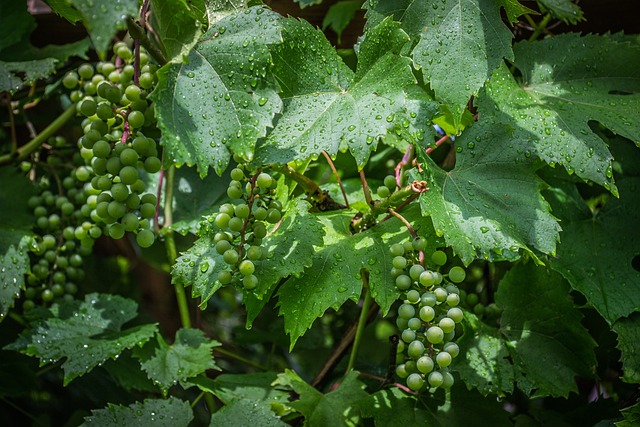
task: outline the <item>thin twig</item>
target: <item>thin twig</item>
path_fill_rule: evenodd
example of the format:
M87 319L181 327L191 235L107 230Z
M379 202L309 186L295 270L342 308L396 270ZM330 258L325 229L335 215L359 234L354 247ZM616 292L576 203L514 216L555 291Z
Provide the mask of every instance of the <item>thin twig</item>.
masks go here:
M360 170L359 173L362 185L365 198L366 202L368 206L372 207L374 204L368 184L366 178L364 174L364 170Z
M449 135L445 135L437 141L436 140L435 146L431 147L428 147L426 150L426 154L428 155L436 149L441 145L450 139L450 137Z
M345 190L340 177L331 158L328 153L324 150L323 149L322 153L325 157L331 168L336 179L338 183L344 198L346 207L349 208L349 204Z

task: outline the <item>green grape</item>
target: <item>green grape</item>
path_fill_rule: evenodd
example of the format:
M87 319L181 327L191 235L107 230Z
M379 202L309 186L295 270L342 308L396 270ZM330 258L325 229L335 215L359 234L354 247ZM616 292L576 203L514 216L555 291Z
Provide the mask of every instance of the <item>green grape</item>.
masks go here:
M74 72L68 72L65 76L62 81L63 85L66 89L73 89L78 85L79 81L78 75Z
M140 99L141 91L139 87L133 84L127 86L125 90L125 97L131 101L136 101Z
M155 213L156 210L155 205L149 203L145 203L140 205L140 214L142 218L150 218L154 217Z
M415 331L416 331L422 327L422 321L418 318L414 317L407 320L407 327Z
M406 290L410 288L412 284L411 278L406 275L402 274L395 278L395 283L398 289L402 290Z
M451 318L445 317L443 318L442 318L438 324L440 328L444 333L448 333L454 331L455 329L455 323Z
M433 263L439 266L440 266L444 265L447 261L447 254L442 251L435 251L431 256Z
M268 223L274 224L281 220L281 213L278 209L272 208L270 208L267 213L267 217L266 219Z
M401 335L401 337L404 342L409 343L415 340L416 338L416 332L410 329L404 329Z
M407 299L410 303L415 304L419 302L420 300L420 293L416 290L409 290L407 293Z
M120 218L124 216L126 212L126 207L122 203L115 200L111 202L110 202L108 206L107 211L108 215L114 218ZM76 237L78 237L77 234Z
M222 255L228 250L232 249L232 245L229 241L225 240L221 240L215 243L215 249L218 254Z
M424 251L426 248L427 244L427 240L422 237L417 237L413 242L414 249L418 251Z
M121 164L127 166L135 166L137 163L139 156L137 152L132 148L127 148L123 149L119 156Z
M222 285L225 285L230 283L233 277L231 272L226 270L225 270L218 272L218 279Z
M239 199L242 197L243 193L242 189L238 188L234 186L230 186L227 190L227 194L229 198L234 199Z
M404 269L407 265L407 259L402 256L397 256L393 258L392 263L393 267L399 269Z
M108 172L113 175L118 175L122 167L119 157L110 157L107 161L106 167L107 171Z
M454 293L450 293L447 297L446 300L446 304L451 307L454 307L459 305L460 301L460 297L459 295Z
M116 115L115 114L111 105L107 102L102 102L97 105L97 107L95 113L101 120L107 120L114 117Z
M449 275L448 273L449 280L450 280L455 283L460 283L464 280L466 276L466 272L465 271L462 267L458 266L453 266L449 271Z
M144 162L144 168L147 173L149 173L153 174L158 172L161 170L162 166L161 160L157 157L153 156L154 157L148 157Z
M83 115L88 117L93 115L95 114L97 109L97 105L95 101L91 98L84 98L78 106L78 111Z
M458 345L457 344L452 342L449 342L444 345L443 350L443 351L448 353L450 354L452 358L454 358L458 356L460 350Z
M121 224L115 223L109 226L108 232L110 237L117 240L123 237L125 233L125 229L124 228Z
M244 260L242 261L241 261L238 267L239 272L244 276L248 276L253 274L255 270L255 266L253 262L249 260Z
M235 215L236 217L244 219L248 217L250 212L248 205L244 204L237 204L235 208Z
M273 179L269 174L265 173L260 173L256 179L256 184L259 188L263 189L267 189L272 186Z
M395 372L398 377L403 379L408 377L409 373L406 371L406 367L405 364L401 364L397 365Z
M462 321L463 317L463 312L460 308L455 307L451 308L447 311L447 317L451 318L455 323L459 323Z
M438 287L433 290L433 294L435 295L437 301L439 302L443 302L447 299L448 293L445 289L441 287Z
M251 274L246 276L243 279L243 286L247 289L249 290L254 289L258 286L259 282L258 278L255 275Z
M413 359L417 359L421 357L425 351L425 347L423 343L422 342L418 340L413 340L415 341L410 342L408 346L407 355Z
M416 373L412 373L407 377L406 381L407 385L411 390L416 391L420 390L424 385L424 380L420 374Z
M147 248L151 246L154 242L155 241L155 237L154 233L150 230L140 230L136 236L136 241L139 246L143 248Z
M111 151L111 149L110 145L107 141L101 140L99 140L94 143L92 150L94 156L99 158L106 159L109 155Z
M416 362L417 368L421 373L426 374L430 373L434 369L435 365L432 359L428 356L421 356Z
M428 306L424 306L420 308L419 315L420 319L425 322L431 322L435 317L435 311L432 307Z
M257 221L262 221L266 220L268 213L268 212L265 208L261 207L257 207L253 209L252 208L254 217Z
M78 71L79 76L84 80L87 80L91 78L94 74L94 70L92 65L87 63L86 63L79 66Z
M452 355L447 352L442 351L436 355L436 363L437 363L439 367L443 368L447 367L451 364L452 360Z
M263 249L259 246L250 246L247 251L247 258L252 261L256 261L262 259L263 253Z
M444 338L444 331L438 326L430 326L425 333L425 336L429 342L433 344L437 344L442 342Z
M236 265L239 259L239 256L238 252L234 249L233 248L224 252L223 257L224 261L230 265Z
M396 318L396 326L400 329L404 330L404 329L408 328L408 320L409 319L397 317L399 318Z
M129 212L124 215L120 221L126 231L133 232L139 229L139 220L136 214L132 212Z
M129 191L128 187L124 184L120 183L116 183L111 186L111 193L114 200L119 202L123 202L127 199L129 195Z
M410 267L409 273L410 277L414 280L418 280L420 279L420 275L424 272L424 267L418 264L415 264Z
M395 177L391 175L387 175L384 179L384 184L388 189L392 191L396 189L397 185L396 186L396 181Z
M132 166L123 166L118 175L119 175L120 179L123 184L131 185L135 183L138 179L138 172L136 168Z
M155 82L152 74L148 72L144 72L140 75L139 80L140 87L144 89L151 89Z
M214 220L214 224L218 227L222 229L226 228L228 225L231 218L227 213L218 213L215 218Z
M428 378L428 382L431 386L436 388L441 386L443 383L444 379L442 374L438 371L434 371L429 374Z
M241 181L245 179L245 176L244 171L238 168L235 168L231 170L230 175L231 179L237 181Z
M145 118L143 113L139 111L134 110L129 113L127 117L127 121L128 121L130 127L136 129L142 127L144 124Z
M244 225L244 220L240 218L236 217L230 218L228 226L228 227L231 231L236 232L240 232L242 229Z
M379 186L376 191L377 194L382 200L390 195L390 191L388 187L384 186Z
M419 275L419 280L422 285L426 287L430 287L434 284L436 280L436 276L434 275L432 271L427 270L423 272Z
M401 305L400 305L398 309L398 317L406 319L409 319L415 316L416 311L414 306L410 304L405 303Z

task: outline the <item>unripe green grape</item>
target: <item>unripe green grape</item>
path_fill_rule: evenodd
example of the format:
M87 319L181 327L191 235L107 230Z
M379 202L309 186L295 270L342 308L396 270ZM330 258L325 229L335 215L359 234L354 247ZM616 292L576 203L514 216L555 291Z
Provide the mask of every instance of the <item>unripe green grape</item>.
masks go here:
M132 210L137 209L140 205L140 198L137 194L133 193L130 193L125 202L125 204L127 208Z
M387 175L384 179L384 185L390 190L395 190L397 186L395 177L391 175Z
M107 141L101 140L97 140L94 144L92 148L93 155L96 157L100 158L105 159L109 156L111 149L110 145Z
M114 223L109 226L108 233L110 237L117 240L123 237L125 233L125 229L122 225L118 223Z
M123 184L131 185L135 183L138 179L138 172L136 168L132 166L123 166L118 175L120 179Z
M120 221L126 231L132 232L138 230L139 224L139 220L136 214L132 212L129 212L124 215Z
M443 341L444 337L444 333L442 329L438 326L430 326L425 333L425 335L428 341L433 344L437 344Z
M415 316L416 311L414 306L410 304L405 303L401 305L400 305L398 309L398 317L409 319Z
M243 279L243 286L247 289L249 290L254 289L258 286L259 282L258 278L255 275L251 274L246 276Z
M75 72L68 72L64 77L62 81L63 85L66 89L73 89L77 86L79 81L78 76Z
M418 264L413 264L415 265L412 265L409 271L409 273L410 277L414 280L418 280L420 279L420 275L424 272L424 267Z
M408 320L409 319L397 317L395 322L398 329L404 330L404 329L408 328Z
M465 301L467 305L471 306L472 307L476 305L479 301L479 297L478 294L474 293L469 293L466 297Z
M214 224L218 227L222 229L226 228L228 225L231 218L227 213L218 213L215 218L214 220Z
M140 87L144 89L150 89L154 84L154 78L152 74L148 72L144 72L140 75L139 80Z
M399 269L404 269L407 265L407 259L402 256L397 256L393 258L392 263L393 267Z
M146 185L141 179L137 179L133 184L130 184L130 190L133 192L142 193L146 190Z
M420 319L425 322L431 322L435 317L435 311L432 307L428 306L424 306L420 308L419 315Z
M416 332L410 329L404 329L401 335L401 337L404 342L409 343L415 340L416 338Z
M132 84L127 86L125 90L125 97L131 101L136 101L140 99L140 97L141 91L139 87L134 84Z
M436 355L436 363L442 368L448 367L451 364L452 360L452 355L447 352L442 351Z
M396 368L395 372L398 377L403 379L408 377L409 373L406 371L406 367L405 364L400 364L396 366Z
M78 106L78 111L83 115L87 117L94 115L96 113L97 105L94 99L92 98L84 98L86 99L82 100Z
M104 98L105 98L109 101L114 104L116 104L120 102L122 98L122 91L117 86L111 85L107 85Z
M413 242L414 249L418 251L422 251L425 249L426 249L427 244L427 240L422 237L417 237Z
M455 329L455 323L451 318L445 317L440 320L440 321L438 325L442 330L444 333L448 333L454 331Z
M244 276L247 276L253 274L255 270L255 266L253 262L249 260L244 260L242 261L241 261L238 267L239 272Z
M422 327L422 321L418 318L414 317L407 320L407 327L412 330L416 331Z
M258 239L263 239L267 234L267 230L264 224L257 222L259 223L254 223L253 228L253 232L254 236Z
M438 302L443 302L447 299L448 293L445 289L441 287L437 287L432 291L436 298Z
M259 246L250 246L247 251L247 258L252 261L256 261L262 259L263 249Z
M154 242L155 240L155 234L150 230L146 229L138 232L136 236L136 241L138 245L142 248L147 248L151 246Z
M109 173L113 175L118 175L122 167L119 157L110 157L107 161L106 168Z
M157 202L157 197L155 194L149 193L147 193L141 196L141 203L149 203L155 205Z
M90 168L85 166L81 166L76 169L75 177L76 176L79 181L84 182L88 181L91 178L92 172Z
M411 278L404 274L402 274L397 277L396 276L395 283L397 288L401 290L406 290L410 288L412 283Z
M127 198L129 195L129 190L127 186L125 184L121 183L116 183L111 186L111 193L114 200L120 202L124 202Z
M248 217L250 212L248 205L244 204L239 204L235 206L234 212L236 217L244 219Z
M431 256L433 263L439 266L446 264L447 260L447 256L445 252L441 251L435 251Z
M428 378L428 382L431 386L436 388L441 386L443 383L444 379L442 374L438 371L434 371L429 374Z
M224 261L228 264L230 265L234 265L238 262L239 258L239 254L236 250L232 248L224 252L223 257Z
M159 172L162 167L162 165L161 161L158 157L152 156L153 157L148 157L144 162L144 168L147 173L153 174Z
M450 342L449 342L444 345L443 350L445 352L449 353L453 359L454 358L457 357L459 353L459 347L456 343Z
M446 300L446 304L451 307L455 307L459 305L460 301L460 299L459 295L454 293L450 293L447 297Z
M436 276L434 275L432 271L426 270L420 274L419 279L420 283L425 287L430 287L434 284L436 280Z
M407 299L410 303L415 304L419 302L420 300L420 293L416 290L409 290L407 293Z
M232 249L232 245L229 241L225 240L221 240L215 243L215 249L218 254L222 255L228 250Z
M102 120L107 120L112 118L116 115L115 114L111 105L107 102L102 102L97 105L97 106L95 114Z
M115 200L111 202L110 202L107 209L108 215L112 217L117 219L120 218L124 216L126 212L126 208L122 203ZM78 238L77 233L76 236Z
M259 221L263 221L266 220L268 212L265 208L261 207L257 207L252 209L253 211L254 218Z
M239 199L242 197L243 193L242 189L234 186L230 186L227 190L227 194L229 198L234 199Z
M149 143L147 138L143 136L137 136L133 141L131 145L134 150L140 155L144 155L147 151L150 144Z
M414 250L413 245L414 244L410 241L406 241L401 245L403 245L405 252L408 253L412 252Z
M273 182L273 178L268 174L263 172L264 173L260 173L256 179L256 184L259 188L263 189L267 189L271 186Z
M240 218L236 217L230 218L228 226L228 227L231 231L236 232L240 232L242 229L244 225L244 220Z
M417 370L424 374L427 374L433 371L435 365L432 359L428 356L421 356L416 362Z
M452 307L454 308L450 308L447 312L447 317L451 318L455 323L459 323L462 321L463 317L463 312L460 308L456 307Z
M281 220L281 213L278 209L272 208L270 208L267 213L267 216L266 221L272 224L274 224Z
M416 359L420 358L423 354L425 350L425 346L422 342L418 340L413 340L415 341L410 342L408 346L407 354L410 358L415 359Z
M142 218L150 218L154 217L155 213L155 205L149 203L145 203L140 205L140 214Z
M424 385L424 380L421 375L421 374L416 373L412 373L407 377L406 381L407 385L411 390L416 391L420 390Z
M244 171L238 168L235 168L231 170L230 175L231 179L236 181L240 181L245 179L245 176Z
M388 187L384 186L379 186L376 191L377 194L382 200L390 195L390 191Z
M121 164L127 166L135 166L137 163L139 156L137 152L132 148L126 148L119 154Z
M233 277L231 272L226 270L225 270L218 272L218 279L222 285L226 285L230 283Z
M127 121L128 121L130 127L136 129L142 127L144 124L145 118L143 113L139 111L134 110L129 113L127 117Z
M449 275L448 273L449 280L455 283L461 283L466 277L466 273L465 271L462 267L458 266L453 266L449 271Z
M54 296L53 292L49 289L45 289L41 294L41 299L45 302L49 302L53 300Z

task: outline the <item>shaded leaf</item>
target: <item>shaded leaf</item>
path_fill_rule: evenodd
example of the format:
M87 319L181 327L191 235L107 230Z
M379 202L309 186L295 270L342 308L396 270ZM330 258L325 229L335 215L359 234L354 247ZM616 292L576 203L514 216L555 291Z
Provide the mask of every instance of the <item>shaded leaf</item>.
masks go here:
M566 23L575 24L585 19L581 8L571 0L536 0L542 12L549 12L554 18L559 19Z
M632 427L637 426L640 422L640 403L637 403L621 410L621 414L625 417L623 421L619 421L615 423L616 427Z
M170 61L175 58L178 62L182 62L182 55L186 56L197 41L201 34L201 24L196 15L186 0L152 0L150 3L152 12L151 17L151 21L166 58Z
M24 84L30 84L39 79L47 76L51 74L55 71L55 66L58 61L53 58L45 58L45 59L26 61L14 62L8 62L0 61L0 91L6 91L12 93L16 92Z
M618 343L617 347L622 353L621 357L623 374L622 380L631 383L640 383L640 348L637 346L640 341L640 313L635 313L628 318L620 319L613 325L613 329L618 335Z
M222 409L212 414L209 427L228 426L243 426L258 425L261 427L285 427L289 425L276 416L274 412L270 410L269 406L256 404L254 399L240 398L226 403Z
M82 426L118 427L129 426L187 427L193 418L193 413L189 402L178 399L174 397L165 400L159 399L147 399L140 403L137 402L127 406L109 404L106 409L92 410L92 415L85 418L85 421Z
M518 258L520 248L533 255L533 249L550 254L555 253L555 246L560 228L540 192L546 185L535 175L532 165L524 160L514 159L513 146L518 143L512 131L500 125L479 123L465 131L456 141L457 151L455 168L450 171L441 170L424 152L418 152L425 170L421 175L431 189L421 194L420 203L423 213L431 216L437 232L443 234L446 241L460 257L467 265L475 258L514 260Z
M26 2L22 1L4 1L0 3L0 15L3 18L2 25L0 25L0 54L6 48L16 43L29 34L35 27L35 21L28 11Z
M640 63L640 47L618 41L612 36L564 34L534 42L521 42L515 45L515 65L522 74L522 84L518 84L504 64L496 71L478 101L480 118L493 117L515 128L520 143L518 149L522 156L535 155L551 165L562 165L569 172L604 186L615 194L611 169L611 155L605 143L590 129L588 122L595 119L614 132L640 144L640 125L631 119L640 108L640 81L635 64Z
M270 72L270 55L266 45L281 42L278 15L261 7L254 7L225 18L210 28L187 57L188 62L183 64L167 64L158 71L158 84L152 96L154 101L166 157L175 165L196 165L201 177L206 176L211 165L220 176L226 168L233 153L251 161L256 140L266 134L266 128L271 126L273 116L281 110L281 101L274 89L275 85Z

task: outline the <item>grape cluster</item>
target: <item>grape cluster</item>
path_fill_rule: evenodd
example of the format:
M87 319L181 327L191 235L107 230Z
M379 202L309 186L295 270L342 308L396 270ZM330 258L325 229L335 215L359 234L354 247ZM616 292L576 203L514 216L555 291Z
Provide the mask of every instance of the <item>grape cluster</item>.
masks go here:
M447 389L453 385L454 379L448 368L454 358L458 356L460 349L455 342L456 326L463 320L463 312L458 306L460 302L460 291L456 285L465 279L466 273L462 267L453 266L445 276L439 270L447 261L447 255L442 251L434 251L430 257L435 269L425 269L421 260L427 245L426 240L420 237L412 241L395 244L390 247L393 268L391 272L397 288L403 292L404 300L398 309L397 325L402 331L398 349L398 364L395 372L399 377L405 379L408 387L415 391L430 387L434 389L440 387Z
M250 176L246 176L244 167L240 165L231 171L231 180L226 194L235 202L221 205L217 214L213 215L210 219L218 230L215 234L214 239L216 252L222 256L227 267L218 273L218 281L224 285L241 282L245 289L253 289L258 286L259 281L255 274L255 263L267 255L261 246L262 240L267 236L267 224L275 224L279 222L282 216L282 205L273 195L277 181L269 174L265 172L258 172Z
M78 179L78 168L64 163L62 156L48 155L46 165L56 165L55 170L63 172L54 174L56 186L52 185L47 177L43 177L40 181L37 194L28 199L28 204L36 219L34 230L36 236L31 243L31 267L26 279L27 286L24 293L25 298L23 309L28 310L42 303L48 303L57 298L72 298L78 289L77 283L84 278L83 257L91 254L95 239L102 235L102 228L92 219L96 202L96 191L89 185ZM63 148L65 140L58 137L50 144L55 148ZM82 163L82 159L76 156L76 165Z
M69 72L63 79L63 85L72 91L70 95L71 100L76 103L78 112L86 117L82 124L84 134L78 141L80 152L86 164L78 169L76 175L80 181L89 182L92 188L98 191L95 209L96 221L106 224L105 233L115 239L122 238L126 232L136 232L136 241L142 247L150 247L156 238L151 228L151 220L155 214L157 200L155 194L145 193L146 185L142 178L141 170L149 174L157 173L162 167L155 140L142 133L153 130L155 120L153 106L147 98L156 83L156 66L148 63L148 55L144 52L140 53L141 73L136 84L134 77L133 53L125 43L115 43L113 62L99 62L95 67L87 62L74 71Z

